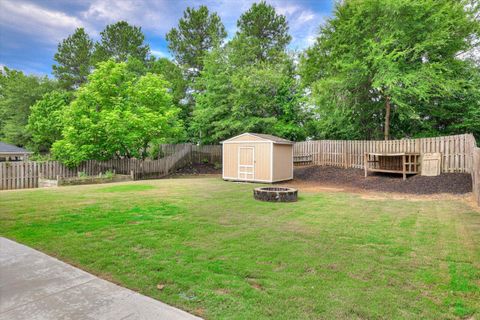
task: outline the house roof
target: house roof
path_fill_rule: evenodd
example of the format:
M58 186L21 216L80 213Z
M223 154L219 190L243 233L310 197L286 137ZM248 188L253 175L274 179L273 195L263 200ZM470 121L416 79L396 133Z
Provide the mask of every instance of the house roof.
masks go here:
M0 154L29 154L33 153L25 149L18 147L14 145L8 144L0 141Z
M232 140L238 137L246 135L250 135L258 137L262 139L270 141L274 143L281 144L295 144L292 141L278 137L273 135L267 134L254 133L250 133L246 132L248 133L241 134L231 138L224 141L222 141L222 143L231 141Z

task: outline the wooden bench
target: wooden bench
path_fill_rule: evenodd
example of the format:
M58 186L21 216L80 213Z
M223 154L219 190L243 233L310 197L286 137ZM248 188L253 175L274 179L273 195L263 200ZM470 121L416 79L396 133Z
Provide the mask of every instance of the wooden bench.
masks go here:
M374 172L398 173L403 175L403 180L406 180L406 174L418 174L420 166L420 153L365 153L364 161L365 179L367 176L369 171Z
M294 165L305 165L309 164L313 162L313 155L311 154L299 154L293 156L293 161Z

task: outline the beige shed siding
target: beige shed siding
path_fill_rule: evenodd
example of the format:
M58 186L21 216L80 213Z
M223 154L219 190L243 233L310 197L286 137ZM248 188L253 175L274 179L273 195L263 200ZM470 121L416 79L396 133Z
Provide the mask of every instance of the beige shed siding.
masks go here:
M292 155L293 145L274 144L273 153L273 181L278 181L292 179L293 162Z
M255 169L255 173L254 180L259 181L271 181L270 172L270 157L271 143L231 143L225 142L223 145L223 178L228 179L239 179L238 174L238 161L239 149L242 147L254 147Z
M231 178L235 178L236 180L238 173L238 155L237 144L229 144L225 143L224 145L223 143L223 175L226 179L226 177Z
M255 180L264 181L271 181L271 171L270 167L271 149L271 143L254 143L255 149Z
M223 179L229 180L267 182L274 182L292 179L293 161L293 143L287 140L271 135L246 133L223 141ZM254 156L254 168L251 167L252 163L250 159Z

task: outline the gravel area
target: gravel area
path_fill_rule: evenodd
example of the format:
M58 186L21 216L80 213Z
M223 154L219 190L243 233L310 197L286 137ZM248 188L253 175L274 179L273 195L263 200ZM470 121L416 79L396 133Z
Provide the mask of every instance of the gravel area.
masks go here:
M370 173L366 179L364 175L363 169L347 169L332 167L309 166L305 167L294 168L294 179L299 182L303 182L328 185L354 188L366 190L371 190L387 192L392 192L416 194L432 194L441 193L462 194L467 193L472 191L472 184L471 175L466 173L449 173L434 177L429 177L418 175L409 175L406 181L403 181L401 174Z
M222 172L221 166L220 168L215 168L215 166L216 165L207 163L208 164L202 164L204 163L198 164L191 164L181 168L177 169L173 175L180 175L211 174L221 174Z

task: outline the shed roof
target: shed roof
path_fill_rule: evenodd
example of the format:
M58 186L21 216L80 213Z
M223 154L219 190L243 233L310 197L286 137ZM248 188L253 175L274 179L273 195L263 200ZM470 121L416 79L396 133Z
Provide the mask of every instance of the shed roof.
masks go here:
M14 145L9 144L2 142L0 142L0 153L3 154L29 154L33 153L23 148L18 147Z
M270 141L274 143L281 144L293 144L295 143L291 141L283 138L278 137L273 135L268 134L252 133L248 133L248 132L236 136L226 140L222 141L222 143L228 142L238 137L246 135L250 135L258 137L265 140Z

